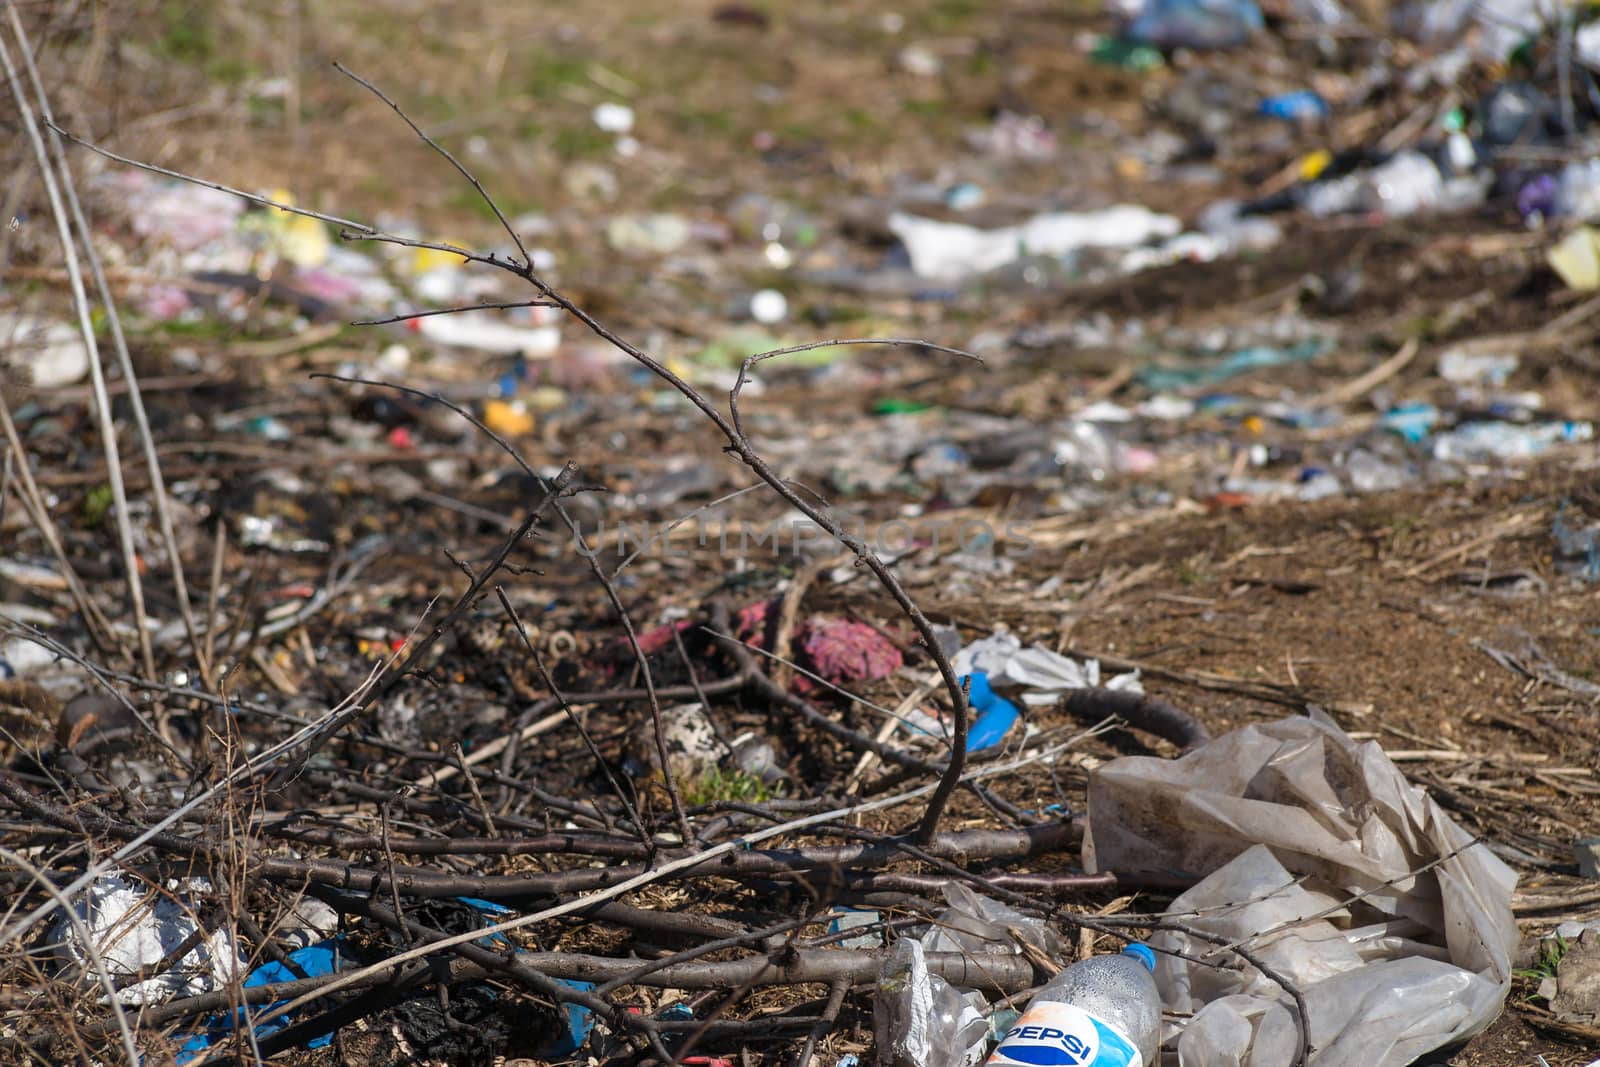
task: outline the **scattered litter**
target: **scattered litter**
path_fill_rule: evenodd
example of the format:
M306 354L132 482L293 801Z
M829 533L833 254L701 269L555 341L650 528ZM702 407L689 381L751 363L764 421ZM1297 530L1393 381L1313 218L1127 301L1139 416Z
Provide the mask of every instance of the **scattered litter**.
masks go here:
M1228 49L1242 45L1265 24L1256 0L1145 0L1139 14L1128 27L1127 34L1131 39L1162 48Z
M65 323L0 313L0 365L12 372L25 374L35 388L53 389L71 385L84 379L90 371L89 354L79 328Z
M951 661L958 674L986 677L986 686L1023 688L1022 701L1031 707L1044 707L1056 703L1064 692L1075 689L1101 687L1135 693L1143 691L1137 671L1116 675L1102 681L1099 661L1092 659L1079 662L1036 644L1025 649L1013 634L999 632L963 647Z
M1329 113L1327 103L1315 92L1308 89L1267 97L1260 105L1261 114L1267 117L1298 122L1326 118Z
M1174 761L1127 756L1091 771L1085 870L1169 870L1205 876L1171 905L1198 929L1228 942L1249 937L1256 952L1299 984L1307 999L1317 1067L1400 1063L1481 1030L1497 1016L1509 986L1517 931L1509 906L1516 875L1401 774L1377 744L1353 742L1322 713L1234 730ZM1168 1011L1193 1014L1176 1043L1184 1062L1266 1067L1292 1061L1298 1040L1292 1000L1250 968L1198 966L1176 955L1161 955L1155 973ZM1206 959L1219 950L1185 934L1158 932L1151 947ZM1402 1017L1388 1010L1397 1001L1408 1005ZM1433 863L1422 877L1411 871Z
M772 289L762 289L751 296L749 304L750 317L756 321L765 325L773 325L784 320L788 313L788 302L782 293Z
M879 976L874 1002L874 1036L881 1067L972 1067L982 1061L990 1029L984 1015L986 1004L975 991L964 995L939 976L928 972L923 946L913 938L900 938L895 942Z
M1593 423L1567 421L1530 424L1517 424L1499 421L1469 422L1432 440L1433 453L1436 459L1472 462L1495 460L1527 459L1539 455L1558 444L1591 442L1594 437Z
M1042 214L1020 225L989 230L896 212L889 215L888 226L906 247L912 269L921 277L949 281L992 271L1027 255L1060 257L1087 248L1130 248L1179 233L1179 220L1136 205L1123 205L1100 212Z
M594 108L592 115L595 126L605 132L621 135L631 133L635 119L633 109L625 105L614 103L603 103Z
M83 890L73 908L113 980L135 974L162 961L197 933L197 943L166 970L119 989L118 1000L127 1005L151 1004L212 991L232 980L242 968L238 948L224 923L208 933L201 932L201 924L213 907L211 882L203 878L169 880L163 887L135 884L120 874L107 874ZM82 943L74 923L58 920L49 940L67 964L81 968L92 967L90 948Z
M1129 1064L1158 1064L1162 1032L1161 999L1152 976L1156 956L1146 944L1132 943L1116 955L1100 955L1081 960L1062 970L1035 995L1021 1016L1010 1026L988 1064L1027 1067L1056 1063Z
M1600 288L1600 232L1589 226L1579 226L1548 251L1547 262L1569 288L1581 291L1592 291Z
M804 662L825 681L845 688L853 683L883 678L899 669L903 661L901 651L875 628L851 620L819 617L809 620L797 636Z

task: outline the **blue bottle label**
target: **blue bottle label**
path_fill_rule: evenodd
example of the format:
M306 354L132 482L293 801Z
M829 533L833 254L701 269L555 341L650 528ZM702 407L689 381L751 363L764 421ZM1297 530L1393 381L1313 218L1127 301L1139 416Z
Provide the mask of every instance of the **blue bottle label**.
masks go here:
M1023 1067L1145 1067L1140 1052L1121 1031L1075 1005L1059 1002L1034 1004L1015 1022L987 1061L987 1065Z

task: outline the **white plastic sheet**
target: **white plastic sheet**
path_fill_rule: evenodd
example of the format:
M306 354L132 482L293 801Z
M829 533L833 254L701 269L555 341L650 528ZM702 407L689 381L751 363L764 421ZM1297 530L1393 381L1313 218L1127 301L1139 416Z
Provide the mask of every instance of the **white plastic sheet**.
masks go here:
M212 894L208 879L169 880L164 891L134 882L120 874L110 874L93 883L74 903L74 909L99 952L113 981L160 962L197 931L196 910L188 900ZM205 936L171 968L119 991L120 1002L134 1006L213 991L243 973L238 949L225 925ZM87 967L91 955L74 924L63 918L55 927L50 938L60 956L71 963Z
M1067 690L1097 687L1141 693L1143 689L1137 671L1116 675L1103 681L1099 660L1077 661L1036 644L1024 649L1019 639L1008 632L1002 631L964 646L953 658L953 667L958 676L980 671L987 675L991 686L997 690L1014 686L1023 688L1022 701L1030 706L1054 705Z
M1173 915L1197 930L1244 944L1301 988L1308 1004L1313 1067L1401 1067L1433 1048L1470 1036L1496 1018L1508 988L1517 933L1509 906L1516 875L1404 778L1376 743L1357 743L1319 713L1233 731L1176 761L1135 757L1114 760L1091 773L1084 867L1090 871L1182 871L1207 876L1172 904ZM1280 1067L1293 1061L1299 1042L1292 999L1256 969L1205 940L1164 932L1149 939L1154 948L1216 960L1218 968L1161 955L1155 972L1168 1011L1195 1014L1181 1033L1170 1033L1183 1067Z

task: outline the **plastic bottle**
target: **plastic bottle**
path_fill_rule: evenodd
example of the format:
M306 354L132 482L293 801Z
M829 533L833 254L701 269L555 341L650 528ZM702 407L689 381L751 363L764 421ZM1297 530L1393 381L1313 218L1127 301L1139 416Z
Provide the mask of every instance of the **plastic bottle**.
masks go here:
M1153 977L1155 953L1144 943L1132 943L1119 954L1098 956L1078 962L1062 971L1035 996L988 1059L987 1064L1033 1067L1047 1063L1078 1067L1153 1067L1158 1063L1161 1023L1161 999Z

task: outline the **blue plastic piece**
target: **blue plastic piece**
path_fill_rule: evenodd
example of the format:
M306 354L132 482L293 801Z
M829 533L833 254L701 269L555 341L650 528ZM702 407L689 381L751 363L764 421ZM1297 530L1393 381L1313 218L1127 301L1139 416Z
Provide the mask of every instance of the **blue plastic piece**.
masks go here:
M1417 402L1400 405L1392 408L1381 417L1380 425L1394 432L1410 443L1417 443L1425 440L1440 417L1439 410L1432 404Z
M1141 942L1133 942L1123 947L1122 954L1138 959L1149 970L1153 972L1155 968L1155 954L1149 946Z
M1226 49L1244 44L1252 34L1265 26L1262 13L1255 0L1146 0L1140 13L1127 30L1127 38L1160 48Z
M1253 370L1310 361L1332 348L1331 343L1325 339L1311 338L1286 346L1257 345L1244 348L1221 357L1202 358L1187 366L1172 368L1157 366L1146 367L1137 372L1140 383L1153 390L1162 391L1213 385Z
M1300 90L1265 98L1260 105L1260 113L1264 116L1289 121L1301 121L1325 118L1329 115L1328 104L1313 90Z
M994 693L985 672L974 672L958 680L968 684L968 702L977 716L969 729L966 748L969 753L983 751L999 744L1020 719L1020 713L1016 705Z
M561 1004L563 1019L566 1029L562 1035L544 1050L546 1056L566 1056L574 1053L583 1046L594 1027L590 1008L570 1002ZM595 988L594 983L577 980L555 979L561 984L578 991L587 992Z
M309 978L327 976L339 969L342 935L290 952L288 958ZM193 1034L183 1043L176 1057L180 1065L196 1058L225 1037L246 1019L241 1008L239 1012L215 1014L210 1018L205 1031ZM248 975L243 984L248 988L298 980L299 976L281 962L271 961L257 968ZM292 1017L277 1017L254 1028L257 1038L265 1037L290 1025ZM332 1043L332 1031L307 1041L306 1047L310 1049L322 1048ZM278 1001L273 1004L253 1009L254 1013L263 1014L286 1002Z
M460 902L468 905L476 910L494 915L507 915L512 913L513 909L507 906L478 898L474 898L462 896L455 898Z

